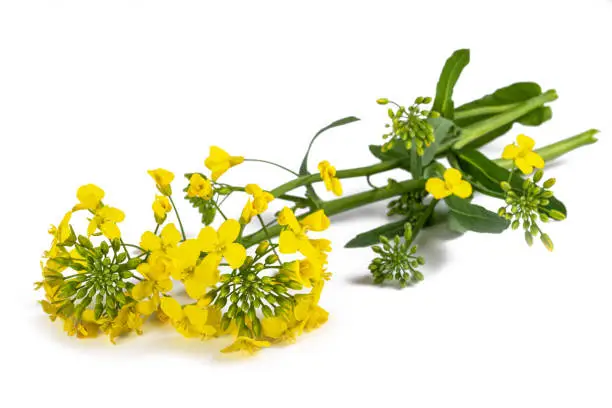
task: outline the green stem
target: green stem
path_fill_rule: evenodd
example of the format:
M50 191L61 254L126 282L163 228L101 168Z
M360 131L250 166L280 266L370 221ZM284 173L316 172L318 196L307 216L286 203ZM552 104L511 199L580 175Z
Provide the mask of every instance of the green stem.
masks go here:
M322 208L327 216L331 216L369 204L396 196L407 192L420 190L424 189L425 180L409 180L393 184L384 188L378 188L333 200L322 203ZM242 243L245 247L249 247L258 243L269 236L272 237L279 235L283 227L277 224L267 228L267 234L263 229L243 238ZM313 212L313 211L303 215L299 218L305 217Z
M186 234L185 234L183 225L179 214L176 206L171 196L168 196L168 197L175 212L180 228L183 239L184 242L186 239Z
M595 136L599 131L595 129L591 129L584 132L538 149L536 151L546 162L551 161L567 153L583 146L595 143L597 139ZM513 160L496 159L495 163L504 168L509 169L513 166Z
M140 251L145 253L148 252L141 247L137 245L127 243L123 243L123 246L132 247L140 250Z
M276 163L265 160L259 159L249 159L247 158L243 161L256 162L263 163L272 165L291 173L296 176L299 176L299 174L288 168Z
M555 90L549 90L547 92L521 103L515 107L507 110L501 113L463 128L462 134L458 141L454 142L453 149L460 149L474 142L488 133L498 128L508 124L523 116L533 110L549 102L556 100L558 96Z
M518 106L522 102L519 102L510 104L490 106L479 107L470 109L455 111L454 115L454 119L457 120L465 119L473 117L501 113L507 110Z
M212 202L221 215L224 219L225 220L227 220L228 219L226 215L223 212L218 204L218 203L213 200L212 201Z
M381 162L370 166L344 170L340 170L336 172L336 177L341 179L346 178L351 178L371 175L387 171L399 167L401 163L401 160L393 160ZM274 197L278 197L296 188L318 182L322 181L320 174L311 174L309 175L303 176L290 181L270 191L270 192Z

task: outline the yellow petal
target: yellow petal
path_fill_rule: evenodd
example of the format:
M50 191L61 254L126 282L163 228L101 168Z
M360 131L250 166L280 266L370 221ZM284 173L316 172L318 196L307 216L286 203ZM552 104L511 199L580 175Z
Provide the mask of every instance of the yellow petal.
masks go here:
M516 146L517 145L512 144L505 146L505 147L502 154L502 158L507 160L511 160L516 158L521 150Z
M332 182L332 187L331 189L333 193L337 196L341 196L343 192L342 186L340 181L338 178L334 178L330 181Z
M300 245L300 243L297 237L294 232L289 230L285 230L280 233L279 242L279 251L284 254L291 254L297 252Z
M131 292L132 297L136 300L141 300L152 295L153 289L153 282L146 280L138 282L132 289Z
M240 223L234 219L228 219L219 227L218 234L219 245L226 245L235 241L240 233Z
M450 168L444 171L444 178L445 182L451 185L453 185L459 183L462 179L462 175L460 171L454 168Z
M470 183L464 180L462 180L457 184L453 185L452 189L452 193L457 196L461 198L465 198L469 197L472 193L472 187Z
M283 226L287 226L295 232L300 232L301 228L292 210L288 207L284 207L279 213L278 218L278 223Z
M183 311L181 306L178 301L173 298L169 297L162 297L161 300L160 306L162 310L167 316L176 321L180 321L183 317Z
M125 216L124 212L117 208L106 206L99 210L96 214L102 218L111 221L116 222L120 222L124 220Z
M204 285L198 280L194 278L188 278L184 280L184 284L185 290L188 296L193 299L197 300L203 297L206 292L206 286Z
M140 246L144 249L148 251L156 251L161 249L161 239L154 234L154 233L150 231L146 231L141 238Z
M520 150L525 151L532 151L535 145L535 141L531 138L530 137L523 134L519 134L517 137L517 143Z
M87 184L79 188L77 192L77 197L80 202L80 208L94 210L97 208L101 200L104 198L105 194L103 190L97 186L93 184Z
M200 327L205 325L207 318L207 311L193 305L189 305L184 308L183 312L191 324Z
M287 322L283 319L279 317L270 317L264 318L261 322L264 336L276 339L282 336L285 331L286 331L288 327Z
M425 188L426 188L426 191L433 195L434 198L439 200L451 195L451 191L447 189L446 184L444 181L438 178L431 178L427 180Z
M259 195L263 193L263 191L260 186L259 186L256 184L247 184L245 187L245 192L250 195L255 196Z
M99 227L103 234L108 238L112 240L113 239L119 238L121 237L121 233L119 227L115 223L111 221L112 222L104 222L103 224L99 225Z
M523 157L516 157L515 162L516 166L525 174L531 174L533 171L533 166L529 164L525 158Z
M236 243L232 243L226 246L223 255L232 269L239 268L244 263L246 256L246 249L240 244Z
M319 210L314 213L309 215L301 220L300 223L305 226L310 230L317 231L322 231L326 230L329 226L330 222L329 218L325 215L324 210Z
M216 285L219 281L220 274L217 265L207 262L205 257L205 260L195 269L194 274L194 278L198 280L204 287L208 287Z
M219 243L218 238L217 232L215 231L213 227L207 226L201 230L197 238L201 245L202 251L207 252L211 252L215 251Z
M525 159L528 164L536 168L542 169L545 165L545 163L542 157L537 153L532 151L533 152L529 152L525 155Z
M242 223L247 224L250 222L253 217L257 215L257 213L253 207L253 202L250 200L248 200L245 206L242 211L240 219Z
M147 301L142 301L140 302L136 305L136 309L139 313L147 316L153 314L157 309L156 301L148 300Z
M174 173L164 169L160 168L155 170L149 170L148 173L155 181L157 185L161 186L161 187L169 185L173 181L174 177Z

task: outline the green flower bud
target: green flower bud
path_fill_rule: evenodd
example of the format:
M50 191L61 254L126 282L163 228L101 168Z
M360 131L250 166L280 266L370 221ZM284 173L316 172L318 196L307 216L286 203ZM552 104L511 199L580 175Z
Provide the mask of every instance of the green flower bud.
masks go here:
M541 240L544 245L547 249L547 250L552 252L554 248L553 242L552 241L548 234L542 234L540 237Z
M378 98L376 102L380 105L385 105L389 103L389 100L386 98Z
M256 250L256 254L260 256L264 255L267 251L270 245L269 241L262 241L258 246Z
M517 230L520 226L520 222L518 220L514 220L511 226L511 227L513 230Z
M534 175L533 177L533 181L537 183L538 182L541 180L544 174L545 173L541 170L537 170Z
M526 243L531 247L533 244L533 238L532 234L527 231L526 231L524 235Z
M554 178L550 178L543 183L543 187L548 189L554 186L556 182L556 179Z

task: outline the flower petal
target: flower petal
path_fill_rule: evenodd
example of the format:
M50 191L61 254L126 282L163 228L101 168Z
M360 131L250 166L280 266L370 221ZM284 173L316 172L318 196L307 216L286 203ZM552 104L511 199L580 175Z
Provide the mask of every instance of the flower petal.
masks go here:
M448 196L451 194L451 191L447 189L446 184L444 181L438 178L431 178L427 180L425 188L426 188L426 191L433 195L434 198L439 200Z
M140 245L142 248L148 251L156 251L161 249L161 239L152 232L151 231L147 231L142 234Z
M464 180L462 180L457 184L453 185L452 189L452 193L457 196L461 198L465 198L469 197L472 193L472 187L470 183Z
M207 316L207 311L198 307L194 305L189 305L184 308L183 312L184 314L192 325L200 327L204 326L206 324Z
M510 144L505 147L502 154L502 158L508 160L509 160L513 159L517 157L520 151L520 150L516 145L512 144Z
M300 232L301 228L292 210L288 207L284 207L279 213L278 218L278 222L280 225L287 226L295 232Z
M225 251L224 249L223 255L227 261L231 268L235 269L240 267L244 263L246 256L246 249L240 244L236 243L232 243L225 246Z
M462 175L460 171L454 168L450 168L444 171L444 179L448 184L453 185L459 183L462 179Z
M529 152L525 155L525 159L528 164L536 168L542 169L545 165L545 163L542 157L537 153L532 151L533 152Z
M181 306L178 301L173 298L169 297L162 297L160 305L162 310L167 316L176 321L180 321L183 317L183 311Z
M529 164L525 158L523 157L519 157L515 159L515 163L518 168L525 174L531 174L533 171L533 166Z
M309 215L300 221L300 224L306 227L310 230L315 231L322 231L326 230L329 226L330 222L329 218L325 215L324 210L319 210L314 213Z
M289 230L285 230L280 233L279 240L279 251L284 254L291 254L297 252L300 245L299 239L297 237L294 232Z
M233 219L228 219L219 227L218 232L218 239L220 245L226 245L231 243L235 241L240 233L240 224L237 220Z
M261 322L264 336L276 339L282 336L285 331L286 331L288 327L287 322L283 319L279 317L270 317L264 318Z
M211 252L215 251L219 243L217 232L210 226L201 229L197 239L201 246L202 251L207 252Z
M517 137L517 143L521 151L532 151L535 145L535 141L531 138L530 137L523 134L519 134Z

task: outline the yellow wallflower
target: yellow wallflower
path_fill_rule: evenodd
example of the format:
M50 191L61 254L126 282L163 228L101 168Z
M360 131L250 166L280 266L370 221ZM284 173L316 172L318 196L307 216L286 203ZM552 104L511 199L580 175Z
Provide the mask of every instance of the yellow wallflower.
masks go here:
M187 196L192 198L197 196L206 200L210 200L213 194L213 191L211 182L197 173L195 173L190 177L190 181L187 192Z
M245 336L241 336L236 338L234 342L230 345L221 350L222 353L228 353L240 351L244 351L249 354L253 354L258 351L262 348L268 347L271 345L269 341L258 340Z
M102 189L97 186L93 184L88 184L80 187L77 191L77 198L80 202L73 209L73 211L81 210L86 209L93 211L97 209L105 195L105 193Z
M83 312L79 321L73 318L69 318L64 321L64 329L69 336L73 336L75 335L79 338L91 338L96 337L99 332L100 326L98 322L96 321L93 310L89 309L84 311Z
M166 252L172 248L176 248L181 239L181 234L173 223L170 223L163 228L159 237L152 232L148 231L142 234L140 246L147 251L153 252L158 251Z
M328 161L323 161L319 163L318 167L321 177L324 182L327 191L331 191L337 196L342 196L342 186L339 179L336 176L336 171L335 167L331 166Z
M174 298L168 297L161 298L161 309L170 319L173 325L179 333L186 337L199 337L205 335L211 335L217 331L213 326L207 325L207 320L208 314L207 310L194 305L188 305L183 308Z
M533 172L534 167L540 169L544 167L545 163L542 157L537 153L533 151L536 142L531 138L523 134L517 135L516 143L511 144L506 146L502 154L503 159L513 160L516 166L525 174L529 174Z
M460 171L453 168L448 168L444 174L444 180L437 178L431 178L426 181L426 190L433 195L435 199L442 199L453 194L461 198L468 198L472 193L472 187L470 183L462 179L462 175Z
M261 323L264 336L270 338L274 339L278 339L282 337L286 332L288 328L288 323L284 318L275 316L271 316L262 319Z
M170 184L174 179L174 174L167 170L159 168L155 170L149 170L148 173L155 181L157 187L160 192L161 193L166 196L170 196L172 194L172 190Z
M198 236L202 250L208 253L204 261L209 267L217 268L222 259L225 258L232 269L238 268L243 264L246 257L246 250L241 244L233 242L238 238L240 231L240 226L239 222L233 219L228 219L219 227L218 232L209 226L202 229Z
M297 328L300 334L302 330L309 331L313 330L319 327L328 320L329 313L318 305L323 286L324 285L323 281L319 281L313 288L310 294L296 296L296 304L294 308L294 316L298 324Z
M98 228L103 234L103 235L110 239L120 238L121 234L117 223L123 221L125 217L124 213L120 210L114 207L104 206L96 211L88 226L87 231L88 235L93 235Z
M171 203L167 196L161 195L156 195L155 199L153 203L152 207L154 214L155 219L157 224L162 224L166 219L167 215L172 209Z
M317 282L325 277L323 266L318 260L307 259L297 260L287 264L284 264L280 272L282 274L299 283L305 287L311 287L313 282Z
M208 169L212 171L212 180L215 181L224 173L230 168L239 164L244 161L244 157L240 156L230 156L227 152L220 148L216 146L211 146L209 156L205 161L205 165Z
M68 211L64 216L58 226L51 225L49 230L49 234L53 236L53 240L50 248L45 254L45 256L51 258L56 257L57 253L62 249L57 245L63 244L71 235L70 222L72 215L72 211Z
M169 255L175 262L175 267L172 271L172 278L183 281L187 294L192 298L197 300L203 297L207 288L216 284L219 280L219 272L216 265L211 264L213 258L198 263L201 252L201 241L194 239L190 239L183 242L178 248L174 248L169 251Z
M131 293L132 297L138 302L147 298L159 299L159 294L168 292L172 289L173 285L170 277L175 267L173 260L161 251L150 253L146 263L142 263L138 265L137 270L147 280L140 281L132 288Z
M253 199L249 199L242 212L241 217L241 223L249 223L254 216L264 213L268 208L269 203L274 200L274 196L268 192L264 191L256 184L248 184L245 188L245 192L251 195Z
M317 249L309 239L306 233L310 230L317 231L322 231L328 228L330 224L329 218L324 213L322 209L298 221L293 212L288 207L284 207L280 212L278 218L279 224L287 227L280 235L279 240L279 252L286 254L292 254L298 251L308 258L315 259L319 259L321 255L321 251Z

